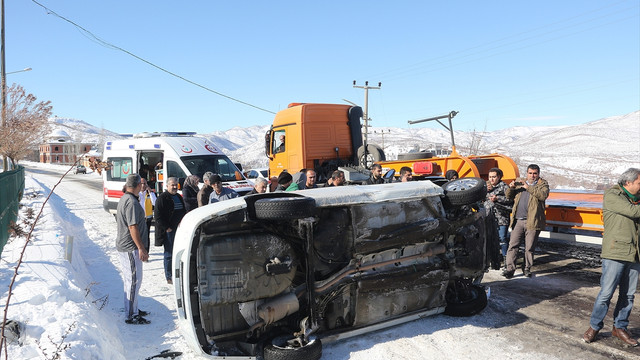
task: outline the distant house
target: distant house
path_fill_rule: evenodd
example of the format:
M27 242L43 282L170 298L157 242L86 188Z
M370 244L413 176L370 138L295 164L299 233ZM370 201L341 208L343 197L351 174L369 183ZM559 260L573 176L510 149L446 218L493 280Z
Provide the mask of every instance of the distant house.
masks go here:
M59 129L55 129L47 138L46 143L40 145L40 162L45 163L52 163L66 165L70 165L76 162L79 157L91 150L93 144L76 142L63 130Z

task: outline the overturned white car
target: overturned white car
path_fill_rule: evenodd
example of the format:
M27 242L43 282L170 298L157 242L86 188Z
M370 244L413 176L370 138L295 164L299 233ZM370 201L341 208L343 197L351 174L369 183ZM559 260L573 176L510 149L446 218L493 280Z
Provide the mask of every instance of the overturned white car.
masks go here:
M201 207L187 214L177 230L173 257L175 294L180 325L188 342L204 356L280 359L318 359L321 355L321 343L363 333L422 317L443 312L456 316L474 315L487 305L485 290L478 284L488 266L488 241L485 212L481 205L486 192L484 180L477 178L464 178L438 186L429 181L361 186L331 187L285 193L279 192L238 198Z

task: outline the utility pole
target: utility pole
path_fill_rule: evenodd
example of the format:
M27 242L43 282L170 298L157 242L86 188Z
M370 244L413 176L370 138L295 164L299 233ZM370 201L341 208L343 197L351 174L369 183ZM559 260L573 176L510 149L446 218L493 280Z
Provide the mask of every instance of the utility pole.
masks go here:
M2 103L1 110L1 117L2 119L1 128L4 129L6 125L6 78L5 55L5 11L4 0L0 0L0 43L0 58L1 94L1 98ZM7 157L3 155L3 171L7 172L8 168Z
M364 106L363 113L363 118L364 126L365 130L363 134L363 141L364 151L365 167L366 165L366 161L368 154L368 127L369 127L368 123L370 120L368 114L368 93L369 89L381 89L381 82L379 82L377 87L369 86L366 80L364 86L360 86L356 85L356 80L353 80L353 88L360 88L365 90Z
M380 129L380 133L382 138L382 148L384 152L385 147L385 143L384 139L385 131L383 128L381 131ZM390 133L390 129L387 129L387 132ZM374 129L374 134L376 134L376 132Z

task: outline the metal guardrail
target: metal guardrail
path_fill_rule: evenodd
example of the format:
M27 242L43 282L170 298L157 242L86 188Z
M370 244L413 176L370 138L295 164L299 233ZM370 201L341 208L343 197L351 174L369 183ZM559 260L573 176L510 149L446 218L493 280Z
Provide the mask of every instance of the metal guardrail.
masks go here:
M25 174L24 167L18 165L16 169L0 173L0 254L9 237L9 232L10 222L16 222L19 208L19 202L21 201L24 190L25 178Z

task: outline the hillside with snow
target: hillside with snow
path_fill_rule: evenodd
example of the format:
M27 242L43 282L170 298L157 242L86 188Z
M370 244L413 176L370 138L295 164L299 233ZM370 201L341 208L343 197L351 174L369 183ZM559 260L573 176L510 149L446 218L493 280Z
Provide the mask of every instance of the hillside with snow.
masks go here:
M537 127L513 127L490 132L477 132L455 131L454 136L457 150L463 155L494 153L501 153L511 157L523 171L529 163L536 163L541 166L542 176L549 180L552 187L564 187L594 189L612 184L621 172L630 167L640 167L640 110L628 114L609 117L571 126ZM427 126L422 124L404 128L371 127L368 139L383 148L388 160L397 159L397 154L433 148L437 144L451 145L451 137L447 130L434 123ZM220 148L235 162L241 163L245 169L267 167L268 161L264 153L264 135L270 125L256 125L248 128L235 127L229 130L200 135L208 138ZM100 143L100 139L117 139L125 136L89 124L80 120L57 118L51 120L54 128L61 128L79 141Z

